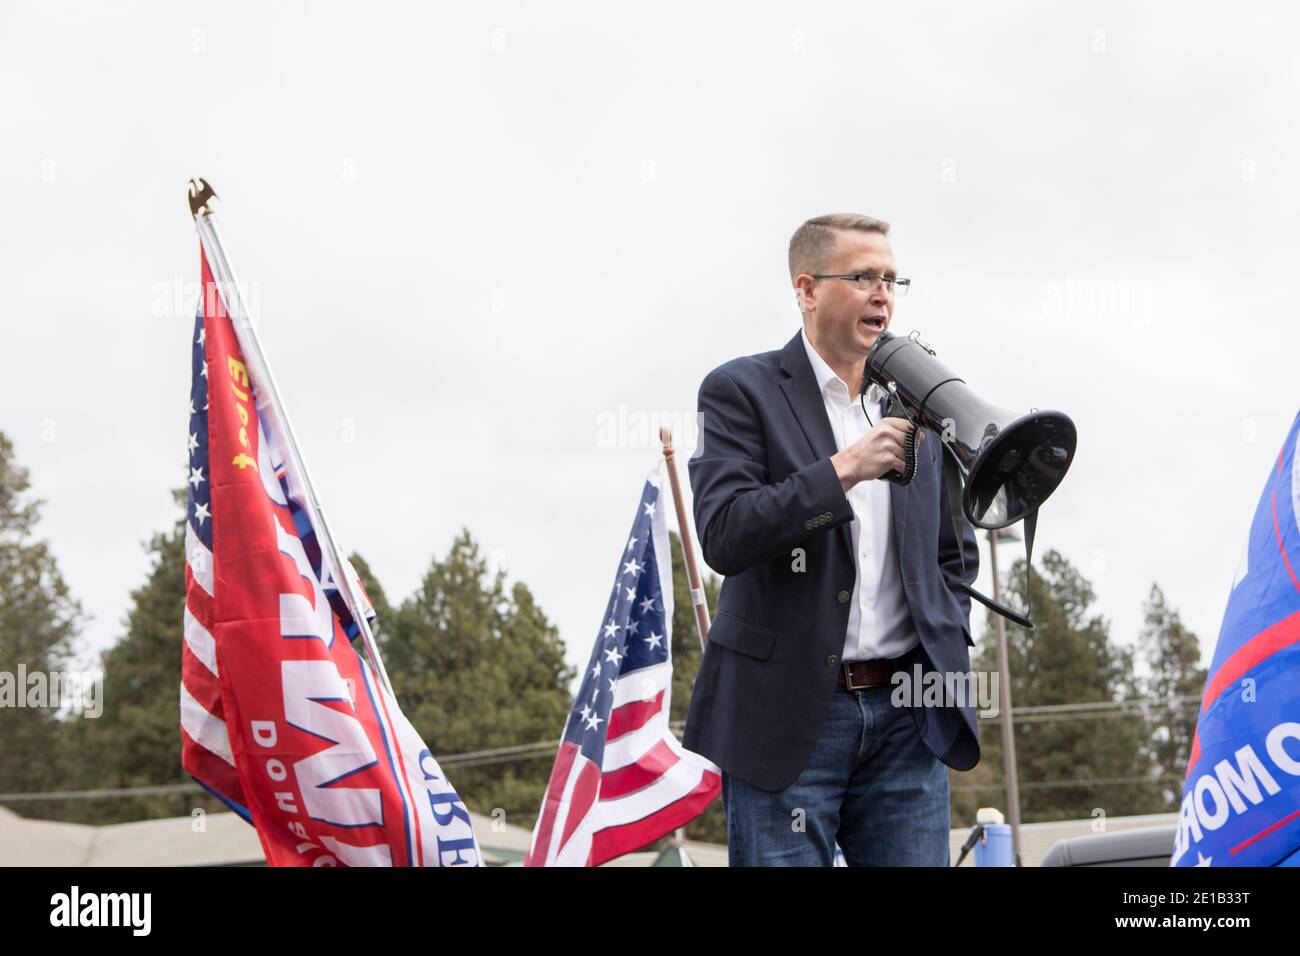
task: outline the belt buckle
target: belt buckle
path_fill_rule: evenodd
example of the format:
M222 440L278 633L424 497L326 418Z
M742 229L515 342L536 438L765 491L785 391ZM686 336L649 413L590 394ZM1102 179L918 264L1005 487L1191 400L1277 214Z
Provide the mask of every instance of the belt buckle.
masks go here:
M848 691L856 691L866 689L874 685L869 683L861 685L855 685L853 681L850 664L855 662L843 661L842 664L845 680L845 686Z

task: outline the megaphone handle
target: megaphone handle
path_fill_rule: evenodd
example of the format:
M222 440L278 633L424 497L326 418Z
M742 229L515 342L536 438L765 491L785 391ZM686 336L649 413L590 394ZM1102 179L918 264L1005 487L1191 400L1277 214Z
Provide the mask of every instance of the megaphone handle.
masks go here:
M893 383L891 383L892 402L885 412L885 417L903 418L911 424L904 442L904 469L902 473L892 469L879 477L901 486L909 484L916 475L918 459L917 452L920 430L920 425L910 414L899 398ZM859 394L860 403L868 425L874 427L864 399L869 380L864 376L862 389Z

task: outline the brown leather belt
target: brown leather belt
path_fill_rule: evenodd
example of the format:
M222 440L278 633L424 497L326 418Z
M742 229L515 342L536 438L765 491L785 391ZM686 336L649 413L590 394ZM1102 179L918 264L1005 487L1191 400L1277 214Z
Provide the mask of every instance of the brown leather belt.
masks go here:
M873 659L861 661L843 661L837 673L837 687L846 690L859 690L874 686L890 684L892 676L899 664L896 659Z

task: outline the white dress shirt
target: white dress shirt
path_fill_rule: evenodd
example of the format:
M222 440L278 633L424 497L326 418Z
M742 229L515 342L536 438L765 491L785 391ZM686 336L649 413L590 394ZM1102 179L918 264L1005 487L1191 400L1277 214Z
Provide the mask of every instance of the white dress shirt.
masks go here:
M891 526L890 483L883 479L858 482L846 495L855 517L849 528L857 570L842 658L846 661L897 657L919 644L902 585L898 557ZM805 329L801 337L820 390L839 452L853 445L870 430L855 388L850 390L812 346ZM877 424L888 406L886 394L873 383L865 396Z

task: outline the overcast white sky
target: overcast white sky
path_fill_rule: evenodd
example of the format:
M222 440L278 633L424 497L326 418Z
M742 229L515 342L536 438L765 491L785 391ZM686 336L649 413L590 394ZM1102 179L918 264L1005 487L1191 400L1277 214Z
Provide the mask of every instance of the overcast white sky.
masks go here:
M0 9L0 277L5 315L0 421L46 504L41 530L88 612L87 650L101 651L120 635L130 593L148 571L142 542L176 518L169 491L185 481L189 356L199 251L184 197L187 178L204 175L221 194L220 221L318 487L343 545L367 556L395 603L408 595L462 526L535 593L578 663L586 661L656 442L602 442L601 420L637 424L660 411L688 422L703 375L730 357L779 347L799 328L784 266L788 236L805 217L851 210L889 219L896 261L915 286L895 313L894 330L917 328L976 390L1004 407L1064 409L1081 433L1075 466L1040 518L1038 549L1060 549L1091 579L1115 637L1131 640L1154 580L1210 649L1266 471L1296 411L1300 60L1293 53L1298 14L1289 4L714 4L431 4L6 2Z

